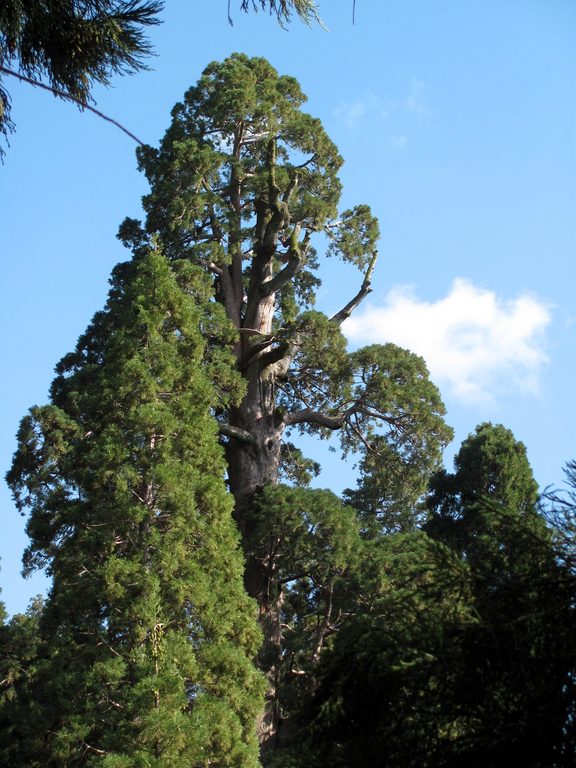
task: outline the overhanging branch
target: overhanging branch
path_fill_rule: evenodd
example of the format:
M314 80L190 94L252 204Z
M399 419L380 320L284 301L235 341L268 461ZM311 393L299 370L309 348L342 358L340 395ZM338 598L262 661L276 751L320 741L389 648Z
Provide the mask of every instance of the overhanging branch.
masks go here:
M0 66L0 72L15 77L21 81L48 91L61 98L75 103L83 109L88 110L114 125L126 134L141 146L145 146L145 144L119 122L101 112L84 101L56 88L18 73L3 66Z

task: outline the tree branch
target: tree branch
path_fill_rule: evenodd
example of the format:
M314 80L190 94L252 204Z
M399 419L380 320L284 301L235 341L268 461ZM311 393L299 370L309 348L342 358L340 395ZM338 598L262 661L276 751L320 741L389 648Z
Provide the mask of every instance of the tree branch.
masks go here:
M298 411L286 414L285 421L286 426L305 423L309 424L313 424L334 430L341 429L349 412L345 412L332 416L315 411L310 408L306 408Z
M371 285L371 280L378 254L375 249L369 264L361 287L356 296L331 318L331 321L340 324L346 320L372 290Z
M83 109L88 110L114 125L126 134L141 146L145 146L145 144L126 128L117 121L104 114L84 101L70 94L41 82L28 77L0 65L0 72L7 75L15 77L21 81L48 91L62 99L76 103Z
M278 290L295 276L304 264L305 257L301 250L306 251L306 247L309 239L309 234L307 231L304 237L302 243L298 243L298 235L300 231L300 225L296 224L290 236L288 262L284 268L277 274L269 280L260 284L259 288L259 292L262 297L267 297Z
M218 425L220 434L240 441L252 445L256 445L255 439L251 433L238 427L225 423L219 423Z

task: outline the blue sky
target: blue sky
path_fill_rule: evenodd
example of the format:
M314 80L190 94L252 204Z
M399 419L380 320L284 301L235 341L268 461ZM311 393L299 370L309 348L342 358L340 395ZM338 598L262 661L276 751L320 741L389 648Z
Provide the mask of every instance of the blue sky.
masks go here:
M456 437L446 456L447 466L461 441L483 420L506 424L524 442L540 487L562 484L564 462L576 457L574 400L576 336L576 4L571 0L382 0L356 0L356 24L352 25L352 0L325 0L320 9L328 31L294 22L285 32L267 15L234 13L234 27L228 26L226 0L168 2L161 26L150 33L156 52L150 71L113 81L113 88L94 91L98 108L124 124L144 142L156 144L169 124L169 111L208 63L237 51L268 58L280 73L296 76L309 99L306 109L321 120L343 155L344 206L368 202L380 219L382 235L373 293L346 328L352 346L390 340L423 354L442 393ZM0 466L3 475L10 465L19 420L31 405L45 402L55 363L68 351L105 300L110 269L127 255L114 236L125 215L137 216L146 181L136 168L133 141L109 124L28 86L8 81L17 129L0 172L1 347L4 374L0 380ZM22 581L19 562L26 543L23 523L3 482L0 488L2 522L0 583L9 612L21 611L44 584L41 578ZM328 312L338 310L356 291L361 279L352 270L328 261L318 306ZM320 482L337 490L353 483L353 470L332 459Z

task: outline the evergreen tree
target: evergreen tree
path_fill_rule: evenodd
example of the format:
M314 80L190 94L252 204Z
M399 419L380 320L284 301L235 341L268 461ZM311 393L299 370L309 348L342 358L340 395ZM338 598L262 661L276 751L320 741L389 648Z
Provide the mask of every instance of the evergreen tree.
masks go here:
M265 636L270 701L259 735L264 746L275 743L278 720L278 688L283 652L282 606L284 595L273 537L263 537L253 499L262 489L297 471L286 437L294 429L324 437L338 431L345 454L356 454L374 470L400 478L414 489L424 489L428 475L438 466L443 445L451 438L443 419L444 407L422 359L391 344L373 346L348 354L340 326L368 293L376 258L377 223L366 204L338 213L341 185L337 174L343 161L319 121L301 110L305 98L294 78L279 75L266 60L235 54L223 62L209 65L198 83L173 110L173 121L158 149L142 147L137 154L152 187L145 199L146 224L127 218L119 233L126 244L137 249L154 235L160 236L169 259L187 259L212 277L214 295L239 335L233 347L236 368L246 383L242 402L218 409L219 428L226 447L229 486L235 498L235 516L247 555L245 582L249 593L257 600ZM314 241L330 255L355 265L364 275L357 293L331 317L314 309L319 263Z
M242 587L242 561L224 482L224 465L210 408L238 394L237 381L221 376L218 391L211 382L211 374L225 366L222 352L206 350L204 335L226 338L226 326L216 306L209 306L207 286L198 269L186 263L170 265L154 246L114 270L108 307L96 316L74 351L58 364L49 406L35 407L20 425L18 449L8 478L20 509L31 511L27 527L31 542L25 556L26 570L45 566L54 581L40 621L40 640L28 697L29 709L13 735L20 748L9 764L37 768L78 765L127 766L257 766L256 717L260 706L261 682L252 664L259 642L254 606Z
M479 622L463 636L461 668L451 699L463 714L462 731L453 748L457 759L471 766L505 766L515 761L527 766L565 765L561 753L562 735L568 719L566 688L570 680L570 663L567 658L567 629L572 623L571 596L565 572L557 558L551 533L539 511L537 487L522 443L516 441L512 433L501 425L482 424L465 440L454 460L455 474L440 472L431 480L429 503L431 514L427 528L432 536L446 543L470 565L473 606Z
M35 675L38 652L40 619L43 608L43 599L39 597L32 600L26 614L16 614L7 622L2 621L0 628L0 765L20 765L22 742L25 737L26 727L22 727L26 722L36 705L31 699L30 683Z
M348 602L343 623L315 673L315 689L300 714L298 741L279 755L278 765L303 765L321 768L385 765L394 768L460 767L501 768L514 764L537 768L573 765L574 745L570 735L573 712L573 586L557 556L550 531L537 511L537 488L523 447L505 427L483 424L464 442L455 459L456 473L439 472L431 482L429 531L376 535L374 525L367 529L364 548L353 574L358 585Z

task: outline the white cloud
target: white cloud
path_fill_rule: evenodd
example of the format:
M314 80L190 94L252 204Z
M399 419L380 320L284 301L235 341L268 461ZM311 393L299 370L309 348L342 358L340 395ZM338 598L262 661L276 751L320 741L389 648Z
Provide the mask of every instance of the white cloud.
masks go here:
M361 343L384 343L390 341L421 355L426 361L433 379L441 388L447 386L451 394L464 401L493 401L497 395L519 391L533 393L537 392L540 370L548 359L544 349L543 331L551 320L550 310L534 297L524 294L512 300L504 300L491 291L479 288L466 278L456 278L447 296L434 302L421 301L410 287L400 287L389 291L382 306L368 305L362 312L346 321L342 329L351 340Z
M334 109L333 114L350 127L356 126L365 116L372 120L385 120L389 113L390 104L382 100L378 95L373 92L369 91L353 101L347 102L343 102Z
M426 86L423 80L413 78L410 83L408 95L405 100L405 106L408 112L418 115L427 115L429 111L426 99Z
M394 136L390 138L390 145L396 149L403 149L407 146L408 142L408 137L404 135L397 135L399 136Z
M361 100L357 100L353 102L341 103L334 111L335 116L342 120L345 123L350 126L354 126L364 114L366 111L366 104Z

